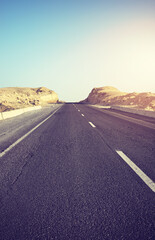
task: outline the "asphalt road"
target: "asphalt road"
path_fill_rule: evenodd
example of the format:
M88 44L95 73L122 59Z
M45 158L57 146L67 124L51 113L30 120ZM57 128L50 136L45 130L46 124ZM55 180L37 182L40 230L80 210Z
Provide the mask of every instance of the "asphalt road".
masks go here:
M0 163L0 240L45 240L56 239L95 240L99 239L112 240L145 240L154 239L155 233L154 223L155 223L154 197L155 195L153 181L155 181L155 130L138 123L136 118L135 123L110 114L104 110L100 111L84 105L78 104L66 104L46 115L46 121L40 120L41 123L32 121L31 128L30 127L18 131L15 138L9 136L6 142L6 138L1 140L1 148ZM122 158L117 151L121 151L149 177L150 183L143 181L143 173L140 177ZM155 123L151 120L150 126ZM141 120L147 122L146 118ZM25 133L32 130L30 134ZM21 137L27 134L25 138ZM133 115L133 119L137 117Z

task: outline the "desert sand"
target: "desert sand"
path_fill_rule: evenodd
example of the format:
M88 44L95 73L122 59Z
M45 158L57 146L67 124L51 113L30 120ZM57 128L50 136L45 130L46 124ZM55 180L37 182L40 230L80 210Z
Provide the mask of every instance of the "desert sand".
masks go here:
M6 88L0 88L0 112L23 108L32 106L43 105L51 103L56 103L59 101L58 96L55 92L49 89L44 87L36 88L27 88L13 87L10 87Z
M119 91L118 89L110 86L105 86L107 87L94 88L89 95L85 100L81 101L81 103L96 104L107 106L121 106L128 107L145 110L155 111L155 93L148 92L140 93L132 92L134 93L128 93Z

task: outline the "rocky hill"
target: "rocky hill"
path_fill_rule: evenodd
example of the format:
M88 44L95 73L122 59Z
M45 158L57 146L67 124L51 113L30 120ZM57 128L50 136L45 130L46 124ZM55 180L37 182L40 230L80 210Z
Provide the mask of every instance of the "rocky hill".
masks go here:
M23 108L27 107L40 105L44 105L48 103L57 103L58 101L58 96L55 92L44 87L36 88L24 88L14 87L10 87L8 88L0 88L0 112L4 111L8 111L10 110Z
M89 95L84 101L81 101L81 103L96 104L108 106L122 106L135 108L139 109L155 111L155 93L146 92L142 93L135 93L137 92L129 93L119 91L117 88L107 86L106 87L94 88Z

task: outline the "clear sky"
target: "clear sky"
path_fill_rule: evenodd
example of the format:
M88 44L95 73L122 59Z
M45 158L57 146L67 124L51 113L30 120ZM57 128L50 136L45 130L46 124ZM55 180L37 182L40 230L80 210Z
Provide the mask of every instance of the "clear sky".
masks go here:
M87 97L92 88L104 86L113 86L123 91L134 92L132 91L145 92L143 91L155 92L155 0L45 0L0 0L0 87L37 87L44 86L57 92L60 100L71 101L78 101Z

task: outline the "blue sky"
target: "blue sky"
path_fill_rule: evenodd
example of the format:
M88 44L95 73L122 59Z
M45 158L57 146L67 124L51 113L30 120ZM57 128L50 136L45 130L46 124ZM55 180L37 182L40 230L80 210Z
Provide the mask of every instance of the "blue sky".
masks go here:
M1 31L0 44L0 87L36 87L45 86L57 92L60 99L67 101L77 101L85 98L93 87L98 87L110 85L118 88L123 91L155 91L155 18L155 1L121 0L106 1L102 0L80 0L76 1L66 0L59 0L55 1L45 0L24 0L16 1L0 0L0 27Z

